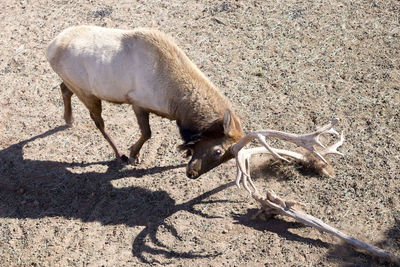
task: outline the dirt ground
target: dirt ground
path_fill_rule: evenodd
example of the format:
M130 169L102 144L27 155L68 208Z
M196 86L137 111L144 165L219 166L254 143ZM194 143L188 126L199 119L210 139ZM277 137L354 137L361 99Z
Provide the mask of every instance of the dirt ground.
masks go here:
M234 187L235 168L233 163L224 164L195 180L186 179L185 168L186 160L176 148L181 142L175 123L155 116L150 117L153 136L143 147L142 162L139 166L121 166L115 161L113 152L96 128L84 106L73 97L74 127L66 129L62 115L63 109L58 78L46 61L44 51L50 40L68 26L86 24L129 29L140 26L156 27L170 34L188 55L230 100L242 120L245 132L267 128L298 133L309 132L337 117L342 119L337 129L345 132L346 142L340 150L346 157L331 157L336 173L333 178L325 177L296 164L271 165L266 157L258 159L252 175L261 192L271 188L281 196L306 203L304 210L355 237L400 255L400 118L400 2L392 0L378 1L260 1L256 0L240 1L168 1L146 0L135 1L1 0L0 8L0 266L132 266L145 265L210 266L385 266L394 264L357 252L331 236L279 216L266 222L252 218L258 207L245 190ZM133 111L129 106L104 103L104 118L110 134L124 152L140 136ZM274 146L287 147L284 143L270 140Z

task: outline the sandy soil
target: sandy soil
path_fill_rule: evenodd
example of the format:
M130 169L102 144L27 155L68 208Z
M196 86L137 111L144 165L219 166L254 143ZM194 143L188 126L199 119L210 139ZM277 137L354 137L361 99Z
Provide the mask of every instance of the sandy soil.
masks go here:
M143 162L138 166L121 166L115 161L112 151L95 127L83 105L74 97L73 104L75 123L73 128L64 127L58 77L52 71L43 54L48 42L63 29L71 25L90 24L129 29L140 26L156 27L172 35L188 55L231 101L242 120L246 132L268 128L299 133L310 131L336 117L342 118L338 130L344 130L347 138L343 148L344 158L332 157L337 174L331 179L294 164L271 166L259 159L253 175L260 190L273 189L282 196L306 203L305 211L350 234L399 255L400 251L400 157L400 3L394 0L376 1L232 1L161 1L84 1L2 0L0 7L0 266L129 266L158 264L180 266L386 266L392 264L357 252L328 235L300 225L289 219L277 217L266 222L251 218L258 207L245 191L234 186L235 168L231 162L219 167L196 180L188 180L185 175L185 160L176 147L181 143L175 123L155 116L150 117L154 137L143 147ZM125 152L140 135L131 107L104 103L105 121L114 139ZM276 142L275 146L286 147L282 142Z

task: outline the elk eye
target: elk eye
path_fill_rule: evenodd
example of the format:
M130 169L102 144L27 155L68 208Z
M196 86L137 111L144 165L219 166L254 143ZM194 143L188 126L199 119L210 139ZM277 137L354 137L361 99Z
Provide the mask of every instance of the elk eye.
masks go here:
M215 149L214 152L216 156L220 156L222 153L221 149Z

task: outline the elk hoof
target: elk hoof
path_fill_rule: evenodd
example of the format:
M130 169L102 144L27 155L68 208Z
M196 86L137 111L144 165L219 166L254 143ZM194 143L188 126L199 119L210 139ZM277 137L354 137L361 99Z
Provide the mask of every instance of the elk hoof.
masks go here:
M129 159L129 163L132 165L139 165L141 161L139 157L132 157L130 158Z
M72 127L74 121L73 117L65 117L64 119L66 124L68 127Z
M128 163L129 161L128 157L124 155L122 155L119 160L121 163Z

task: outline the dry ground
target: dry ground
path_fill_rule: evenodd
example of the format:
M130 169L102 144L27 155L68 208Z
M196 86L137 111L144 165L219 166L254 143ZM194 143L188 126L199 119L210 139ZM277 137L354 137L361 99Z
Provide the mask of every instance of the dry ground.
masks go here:
M334 238L298 224L289 219L278 217L267 222L251 219L257 206L245 192L232 185L236 170L231 163L225 164L196 180L186 179L184 168L186 161L175 148L181 143L175 123L154 116L150 119L154 137L143 147L143 162L138 166L119 166L113 159L112 151L95 127L83 105L74 97L73 105L76 121L73 128L64 128L58 77L51 71L44 54L47 43L64 28L72 25L91 24L123 28L142 26L156 27L172 35L189 56L232 102L242 119L246 131L268 128L294 132L310 131L336 117L342 118L338 129L345 131L347 139L343 148L344 158L332 158L337 173L334 178L323 177L298 165L272 166L260 163L254 174L259 190L271 188L283 196L307 203L306 211L358 238L400 255L400 174L399 170L400 134L400 2L392 0L378 1L255 1L176 1L87 1L1 0L0 7L0 266L127 266L151 264L168 264L180 266L341 266L346 265L375 266L391 264L355 251ZM124 151L140 136L133 112L129 106L105 104L104 113L106 124L115 140Z

